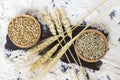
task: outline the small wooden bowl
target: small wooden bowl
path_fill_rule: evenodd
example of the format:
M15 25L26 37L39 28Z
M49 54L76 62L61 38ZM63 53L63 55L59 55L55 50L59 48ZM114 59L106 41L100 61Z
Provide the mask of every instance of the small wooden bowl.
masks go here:
M106 53L108 49L108 43L106 37L105 38L104 34L97 30L87 29L89 30L86 30L80 35L79 36L76 40L74 48L75 48L75 51L81 59L87 62L96 62L100 60ZM96 59L92 59L92 60L84 57L80 52L80 50L78 50L78 42L81 36L87 33L93 33L93 32L102 37L104 41L105 46L105 50L103 54L102 52L102 56L98 56L100 57ZM89 53L89 52L88 51L88 53Z
M39 39L41 34L41 30L40 25L36 19L31 16L27 15L21 15L17 16L10 21L8 28L8 36L12 42L12 43L21 48L29 48L33 46L37 43Z

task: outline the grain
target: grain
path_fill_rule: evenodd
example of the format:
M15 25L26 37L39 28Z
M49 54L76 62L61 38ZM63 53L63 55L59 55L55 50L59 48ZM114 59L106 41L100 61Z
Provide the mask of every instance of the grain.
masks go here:
M79 37L77 45L77 47L79 51L80 54L85 58L90 60L94 60L98 59L103 56L104 53L105 55L106 47L105 42L103 38L103 37L98 34L94 32L87 32L83 34Z
M18 16L12 19L12 20L9 25L8 30L8 35L11 41L17 46L23 48L27 48L31 47L37 43L40 37L41 31L39 23L37 22L38 21L33 18L33 17L26 15L21 15L19 16Z

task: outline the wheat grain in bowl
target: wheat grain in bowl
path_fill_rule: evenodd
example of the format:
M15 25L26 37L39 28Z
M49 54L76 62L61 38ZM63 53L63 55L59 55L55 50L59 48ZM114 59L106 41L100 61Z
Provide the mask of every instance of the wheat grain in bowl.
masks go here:
M107 40L103 33L102 33L99 31L90 29L85 31L79 36L79 37L76 41L75 46L75 50L77 54L78 54L80 58L87 62L96 62L102 58L106 53L108 49L108 45Z
M11 20L10 24L9 22L8 31L8 35L13 44L14 44L19 47L22 48L29 48L35 45L38 41L40 37L41 33L41 29L39 24L37 20L31 16L27 15L20 15L18 16L17 16Z

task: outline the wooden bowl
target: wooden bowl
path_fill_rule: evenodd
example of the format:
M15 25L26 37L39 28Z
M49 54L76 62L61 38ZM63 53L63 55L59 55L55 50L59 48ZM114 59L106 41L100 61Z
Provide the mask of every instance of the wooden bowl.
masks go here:
M87 62L96 62L100 60L106 53L108 49L108 43L106 37L105 38L104 34L97 30L87 29L89 30L86 30L80 35L79 36L76 40L74 48L75 48L75 51L81 59Z
M27 15L20 15L18 16L17 16L10 21L8 28L8 36L12 42L12 43L21 48L29 48L35 45L38 41L40 39L41 31L40 25L36 19L31 16Z

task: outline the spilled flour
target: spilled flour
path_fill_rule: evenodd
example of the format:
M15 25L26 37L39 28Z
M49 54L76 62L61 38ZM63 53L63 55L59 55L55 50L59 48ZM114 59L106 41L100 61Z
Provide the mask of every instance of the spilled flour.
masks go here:
M41 22L40 16L42 8L43 9L45 9L51 13L56 8L60 6L64 9L66 13L68 18L70 19L71 25L73 25L80 21L85 16L90 12L97 6L103 2L103 0L54 0L0 0L0 80L41 80L39 74L36 73L39 71L33 72L34 73L29 72L29 65L36 61L39 57L39 56L32 60L25 62L27 58L28 54L26 54L25 50L15 50L17 49L10 50L6 49L5 46L7 42L7 33L8 25L11 19L17 15L23 14L27 14L31 15L36 18L43 24L45 24ZM101 30L104 30L104 33L108 33L108 37L109 49L107 53L101 60L101 62L93 64L100 68L96 70L96 69L85 66L84 67L86 74L88 80L119 80L120 78L120 59L119 61L120 53L120 5L119 0L107 0L104 4L83 20L86 21L87 25L90 24L95 27ZM59 60L55 66L49 72L44 79L45 80L75 80L75 78L72 70L70 64L68 64L60 60ZM72 66L74 66L75 71L78 76L79 80L84 80L84 76L82 75L81 71L77 65L73 63ZM8 46L12 48L11 44ZM37 75L36 76L36 77L33 76Z

